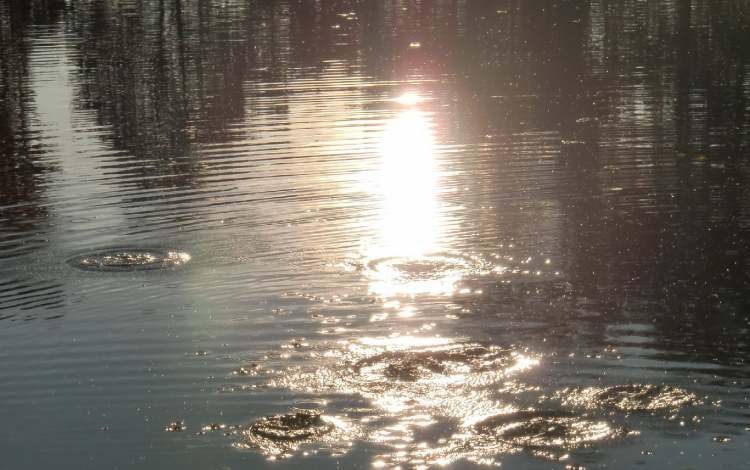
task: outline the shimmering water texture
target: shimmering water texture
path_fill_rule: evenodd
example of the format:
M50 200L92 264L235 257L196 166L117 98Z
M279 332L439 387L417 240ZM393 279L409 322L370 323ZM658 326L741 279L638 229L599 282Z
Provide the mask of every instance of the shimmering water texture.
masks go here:
M271 387L319 398L332 406L350 396L364 401L364 406L344 410L344 417L350 424L341 429L326 419L316 410L262 418L242 434L237 446L257 450L272 458L289 457L304 443L308 449L330 446L330 440L322 437L336 430L342 440L368 442L392 450L375 458L375 466L402 466L417 468L465 460L481 464L500 464L504 456L525 452L540 459L567 460L573 451L615 445L620 441L639 436L640 432L627 422L630 413L643 413L669 420L702 403L694 394L674 386L629 384L602 388L562 389L549 396L542 394L543 386L533 382L535 369L546 366L540 356L529 351L430 337L398 336L389 338L368 338L340 343L333 349L295 341L295 348L307 348L329 365L313 369L305 366L281 367L268 375L258 371L263 369L256 364L252 376L263 383L261 389ZM519 408L524 403L535 403L535 407ZM235 389L247 392L258 387Z
M0 0L0 469L355 469L444 470L499 468L577 470L748 469L750 450L750 2L746 0L116 0Z

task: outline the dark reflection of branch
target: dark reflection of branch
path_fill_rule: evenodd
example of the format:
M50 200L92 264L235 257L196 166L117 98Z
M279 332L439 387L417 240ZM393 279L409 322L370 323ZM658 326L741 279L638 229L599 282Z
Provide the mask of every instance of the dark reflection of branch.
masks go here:
M44 24L57 22L65 2L12 1L0 4L0 321L27 321L39 318L51 319L62 315L43 311L55 309L65 304L65 293L60 283L19 280L13 261L4 258L14 258L31 252L46 244L47 219L49 215L45 201L45 186L56 168L47 158L47 154L32 124L35 114L33 93L29 86L29 49L25 37L29 24Z
M728 346L728 342L736 343L727 332L744 324L735 314L747 308L746 292L748 285L747 201L743 201L742 183L748 170L747 162L737 156L748 150L748 133L736 123L745 121L746 86L742 85L748 59L738 52L747 41L738 31L747 30L750 18L732 2L678 2L663 4L595 1L598 16L594 19L602 28L599 36L592 38L604 48L591 51L602 70L587 71L601 81L606 105L597 114L601 120L601 148L598 155L609 171L598 171L610 187L602 189L601 197L608 210L587 237L589 245L602 244L603 249L594 252L594 257L606 257L609 274L593 280L610 295L618 292L621 300L651 298L663 305L656 313L649 309L641 314L652 315L666 349L684 351L686 346L698 356L733 362L739 353ZM586 233L572 230L576 238Z
M202 2L183 2L179 0L161 0L122 7L99 1L93 8L81 8L73 21L80 37L81 103L96 110L99 122L112 127L114 145L132 153L126 172L138 185L165 187L194 185L203 165L195 154L195 144L218 139L233 138L225 132L228 124L242 119L244 114L243 82L249 71L247 65L252 59L253 39L243 27L242 21L247 12L243 7L230 11Z
M673 335L668 337L683 348L686 342L698 356L710 354L722 361L735 362L748 353L748 346L733 339L734 333L746 327L746 321L736 313L748 309L750 299L744 294L750 286L747 198L742 182L747 178L748 162L742 157L750 148L750 139L746 129L746 105L748 94L744 78L749 62L745 52L750 44L747 33L750 22L749 11L735 2L717 2L691 9L687 2L679 2L677 10L676 56L676 163L678 184L675 190L676 208L673 222L665 227L670 242L658 260L663 274L659 285L668 302L669 313L658 318L658 324Z
M24 37L28 25L32 23L42 24L56 21L64 2L30 2L12 1L0 5L0 258L15 256L31 251L44 242L42 227L48 214L43 202L44 194L44 183L53 167L45 158L44 151L32 129L31 122L34 116L33 94L29 87L29 49Z

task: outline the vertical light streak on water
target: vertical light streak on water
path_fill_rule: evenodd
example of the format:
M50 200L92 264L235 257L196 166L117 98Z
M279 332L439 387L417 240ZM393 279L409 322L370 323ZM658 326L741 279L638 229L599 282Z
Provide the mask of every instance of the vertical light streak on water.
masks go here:
M385 125L380 144L380 167L373 187L381 202L381 214L377 221L379 227L373 232L378 233L378 242L368 250L367 258L372 259L388 256L417 257L437 250L441 227L438 196L439 183L433 132L429 116L418 109L411 109L400 112Z
M52 158L59 169L50 188L54 203L53 217L57 220L52 224L56 227L50 235L54 241L53 248L56 253L75 251L87 247L110 243L122 243L121 235L116 228L123 220L123 214L118 201L122 198L116 198L105 205L100 204L101 197L111 189L108 184L102 181L102 171L99 167L101 156L113 151L98 138L96 127L91 127L91 116L77 110L75 96L77 89L72 78L76 71L76 54L72 51L62 23L39 31L29 39L30 55L30 87L33 92L36 119L35 125L48 149L48 158Z

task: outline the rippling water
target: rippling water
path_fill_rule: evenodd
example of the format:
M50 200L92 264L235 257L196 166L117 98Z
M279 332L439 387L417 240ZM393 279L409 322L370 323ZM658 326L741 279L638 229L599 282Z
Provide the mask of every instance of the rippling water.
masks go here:
M745 1L306 1L8 2L0 6L0 468L490 468L745 468L750 454L750 190L750 7Z

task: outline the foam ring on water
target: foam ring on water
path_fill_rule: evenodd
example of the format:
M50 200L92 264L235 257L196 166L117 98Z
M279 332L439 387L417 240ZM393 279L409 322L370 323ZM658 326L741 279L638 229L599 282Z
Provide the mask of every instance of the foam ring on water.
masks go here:
M320 411L316 410L306 410L298 409L293 413L263 417L250 427L249 432L266 439L270 439L274 441L296 441L309 439L321 436L329 433L334 429L333 425L323 420Z
M381 273L387 270L393 271L400 277L408 279L426 279L443 277L446 273L457 272L464 272L468 273L477 269L477 262L468 257L446 253L435 253L417 257L385 257L372 260L367 263L367 269L374 273Z
M696 395L681 388L669 385L635 384L627 384L625 385L616 385L604 388L592 387L580 389L566 389L556 395L561 398L564 405L588 408L609 408L624 412L648 412L675 411L685 406L694 405L701 402Z
M115 272L130 271L152 271L179 267L187 263L190 259L190 255L184 252L131 248L113 248L111 249L101 250L76 256L68 260L69 264L79 269L90 271L111 271Z
M497 366L497 361L500 359L508 363L513 359L511 352L507 350L488 348L478 345L471 344L467 345L457 345L450 348L433 350L401 351L387 351L357 361L353 366L354 373L362 374L364 369L379 368L379 373L384 379L411 382L417 381L426 374L448 374L451 363L469 366L478 371L482 369L482 361L489 361L493 366Z
M481 435L491 437L499 441L513 446L531 449L560 448L574 448L587 446L595 442L607 439L612 439L624 434L622 429L614 427L603 421L597 421L577 416L571 413L555 411L520 411L512 413L493 416L475 424L475 430Z

